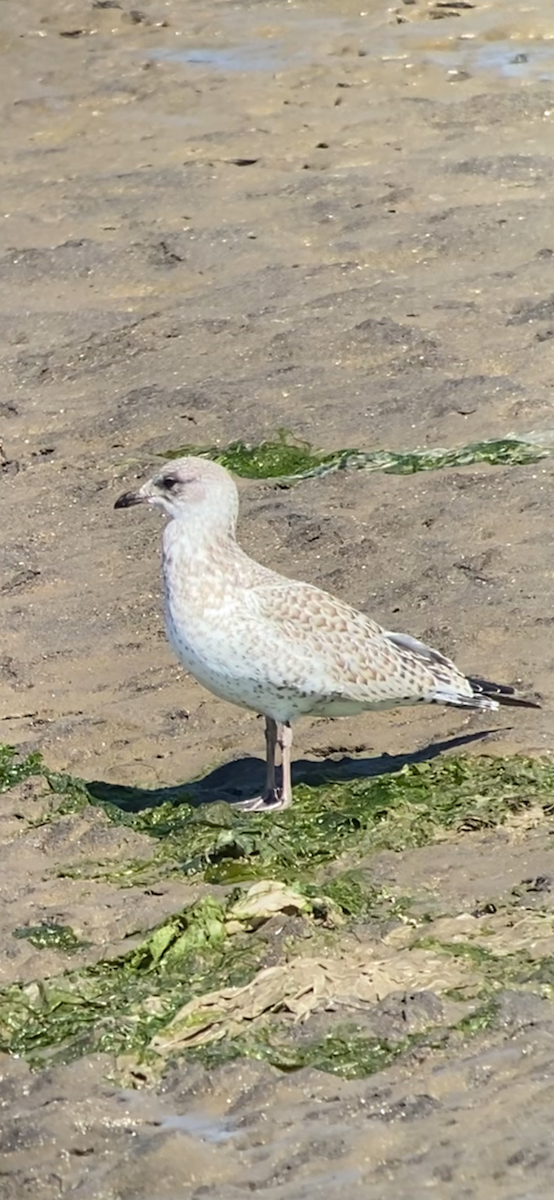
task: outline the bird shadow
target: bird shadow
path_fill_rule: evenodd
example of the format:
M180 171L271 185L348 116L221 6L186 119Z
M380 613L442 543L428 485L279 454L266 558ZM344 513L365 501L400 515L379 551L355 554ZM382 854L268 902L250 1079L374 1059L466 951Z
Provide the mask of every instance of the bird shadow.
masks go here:
M97 781L87 782L87 791L95 799L103 803L108 802L125 813L137 813L158 807L165 803L186 803L196 807L222 800L231 805L262 790L265 782L265 763L259 758L246 756L217 767L201 778L190 782L152 789L145 789ZM339 759L326 758L320 761L301 759L294 762L292 769L292 783L316 788L329 783L343 783L389 775L399 771L405 766L431 761L446 752L450 752L487 737L499 730L482 730L431 743L412 753L393 755L385 753L376 757L356 758L346 755Z

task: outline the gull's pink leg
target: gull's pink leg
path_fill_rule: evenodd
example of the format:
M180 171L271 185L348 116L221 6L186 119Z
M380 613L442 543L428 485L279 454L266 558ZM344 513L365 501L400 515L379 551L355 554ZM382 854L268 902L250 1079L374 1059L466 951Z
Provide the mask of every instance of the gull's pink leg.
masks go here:
M291 757L292 731L289 724L276 723L272 718L266 718L265 734L266 742L266 789L264 795L255 797L236 803L234 807L243 811L278 811L289 807L292 803L291 772ZM275 750L278 743L281 750L282 760L282 788L276 788L275 763Z
M288 722L277 727L277 739L281 750L282 772L282 782L279 799L278 808L282 810L291 806L293 801L291 777L291 752L293 736L290 724Z
M276 790L275 763L275 753L278 736L278 727L276 722L270 718L266 718L265 725L266 755L266 780L265 797L275 796Z

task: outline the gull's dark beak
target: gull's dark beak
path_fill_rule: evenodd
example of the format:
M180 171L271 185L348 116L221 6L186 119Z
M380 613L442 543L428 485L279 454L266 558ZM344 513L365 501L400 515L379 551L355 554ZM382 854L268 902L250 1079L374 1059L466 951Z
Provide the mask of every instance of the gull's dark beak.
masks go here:
M119 496L115 502L114 507L116 509L125 508L145 502L147 498L139 491L129 491Z

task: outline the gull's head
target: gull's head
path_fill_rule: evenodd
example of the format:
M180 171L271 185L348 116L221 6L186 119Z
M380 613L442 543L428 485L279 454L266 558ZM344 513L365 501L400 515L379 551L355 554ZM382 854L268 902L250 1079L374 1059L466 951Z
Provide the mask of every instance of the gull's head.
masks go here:
M137 490L124 493L115 502L115 509L146 503L159 508L172 519L205 524L217 531L233 532L238 514L238 492L231 475L220 465L210 460L197 457L185 457L165 463L162 468Z

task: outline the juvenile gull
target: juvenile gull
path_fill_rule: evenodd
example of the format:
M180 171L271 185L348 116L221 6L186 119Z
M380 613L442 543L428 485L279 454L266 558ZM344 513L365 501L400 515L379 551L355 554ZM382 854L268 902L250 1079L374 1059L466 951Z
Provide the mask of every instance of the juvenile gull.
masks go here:
M419 703L438 703L467 709L496 710L501 705L541 707L515 694L513 688L466 676L442 654L406 634L387 631L348 604L307 583L286 578L248 557L237 544L235 533L239 505L237 488L228 471L214 462L196 457L185 457L167 464L138 490L125 493L114 503L117 509L145 502L160 508L169 518L163 533L163 569L166 629L171 646L186 669L204 686L219 697L265 716L267 778L264 795L242 802L240 806L251 811L285 809L292 803L291 774L292 722L303 715L337 717ZM275 755L277 744L281 749L282 771L281 787L276 784Z

